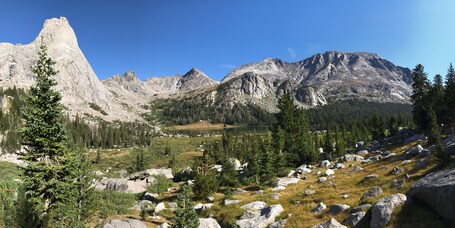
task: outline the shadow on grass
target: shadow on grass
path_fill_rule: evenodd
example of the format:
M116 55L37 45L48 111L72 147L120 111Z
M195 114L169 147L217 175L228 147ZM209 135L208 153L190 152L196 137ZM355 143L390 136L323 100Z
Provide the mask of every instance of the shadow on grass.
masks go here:
M413 199L413 200L403 205L401 209L396 216L394 216L395 220L392 226L397 227L411 228L422 227L434 227L432 228L441 227L455 227L455 223L443 220L439 215L432 211L421 202L417 200Z

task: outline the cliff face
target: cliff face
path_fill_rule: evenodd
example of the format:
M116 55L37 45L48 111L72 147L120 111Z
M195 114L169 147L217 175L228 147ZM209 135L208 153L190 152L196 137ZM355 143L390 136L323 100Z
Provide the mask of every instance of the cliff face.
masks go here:
M131 120L131 118L140 118L137 112L126 110L107 88L103 85L94 72L78 45L77 38L66 17L47 19L41 31L35 40L29 44L23 45L15 45L8 43L0 43L0 87L9 87L28 88L36 82L30 69L35 63L40 45L42 41L48 48L48 55L56 62L55 69L59 71L55 78L59 84L55 88L62 93L62 102L68 109L69 113L73 115L77 114L81 115L85 113L108 120ZM89 103L95 103L108 113L107 117L89 107Z

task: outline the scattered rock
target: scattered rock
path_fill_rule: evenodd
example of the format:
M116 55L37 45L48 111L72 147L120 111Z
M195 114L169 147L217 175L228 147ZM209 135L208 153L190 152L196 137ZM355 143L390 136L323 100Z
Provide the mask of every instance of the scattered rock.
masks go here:
M178 204L175 202L169 202L168 204L169 208L178 208Z
M383 191L381 187L377 186L373 186L373 187L366 192L365 192L361 198L361 201L363 201L367 199L368 198L372 198L380 195L383 194Z
M350 207L349 205L341 204L334 204L336 205L331 205L328 211L329 214L336 215L340 214L348 210Z
M157 201L157 200L159 196L158 194L146 192L141 196L141 198L139 199L144 200L152 201Z
M336 169L344 169L345 167L345 165L341 163L337 163L335 166Z
M283 186L279 186L274 188L270 191L278 191L285 190L285 187Z
M427 205L436 212L443 218L451 221L455 221L455 176L455 169L450 169L446 170L442 170L431 173L421 179L414 184L409 191L408 194L413 197L421 201Z
M318 183L322 183L326 181L327 181L327 177L321 177L317 179L317 181Z
M312 170L306 165L302 165L300 166L296 169L296 172L299 174L307 174L311 173Z
M233 165L235 170L238 171L243 169L243 168L240 161L238 159L234 158L229 158L229 160Z
M104 176L104 172L100 171L101 170L97 170L92 172L94 174L92 175L99 176Z
M122 170L119 170L119 174L121 178L124 178L128 172L124 169L120 169Z
M396 166L393 168L392 169L390 173L391 174L395 175L406 171L402 168Z
M323 160L320 165L321 168L325 168L329 167L331 163L329 163L331 162L327 160Z
M193 207L195 208L193 209L202 211L210 209L212 207L213 207L214 204L213 203L201 204L203 203L199 203Z
M208 196L207 198L206 196L206 199L208 202L212 202L216 199L212 196Z
M273 195L272 193L270 197L275 200L279 200L279 199L281 195L282 194L274 193Z
M407 164L413 162L410 160L405 160L400 163L402 165Z
M329 176L335 174L334 170L330 169L327 169L324 173L325 176Z
M344 199L348 199L349 198L349 194L344 194L340 196Z
M368 159L371 160L373 162L374 162L378 161L382 159L382 156L380 155L375 155L377 156L373 156Z
M314 228L347 228L347 227L341 224L336 220L333 218L331 218L331 219L325 222L319 224L313 227Z
M404 204L407 198L404 194L395 194L378 200L371 210L371 216L370 227L373 228L377 228L384 227L390 222L391 216L395 208Z
M246 190L240 189L235 189L233 193L236 194L242 194L248 192Z
M320 202L311 212L315 214L318 213L319 213L326 209L328 207L322 202Z
M396 180L393 180L391 184L391 188L394 189L399 189L403 188L405 183L405 179L404 179L400 181Z
M424 149L419 143L418 145L409 149L404 152L406 155L413 156L419 155Z
M287 219L282 219L278 221L273 223L272 224L267 227L269 228L284 228L287 222Z
M364 170L365 169L359 166L355 166L357 167L354 167L352 171L355 172Z
M355 213L363 211L365 212L369 210L372 206L371 204L364 204L360 205L352 209L352 212Z
M26 166L26 162L25 162L15 153L5 153L0 155L0 161L1 161L7 162L15 164L19 166L25 167Z
M165 223L160 224L158 227L159 228L169 228L169 224L165 222Z
M142 222L138 220L134 219L130 219L124 220L114 219L104 224L103 228L146 228L146 225Z
M265 192L263 190L259 190L254 193L261 195Z
M159 212L166 209L165 204L162 202L160 202L160 204L159 202L155 208L154 212L156 213L160 213Z
M173 179L172 169L170 168L161 168L157 169L149 169L131 174L128 178L130 180L142 179L142 180L150 176L164 175L165 177L169 179Z
M240 203L241 201L242 200L237 200L225 199L224 201L224 205L228 205Z
M144 181L134 181L128 180L124 178L104 178L100 181L94 181L94 185L96 190L111 190L130 193L135 193L133 194L144 192L146 189L147 183Z
M358 223L360 226L362 220L366 214L366 212L358 212L350 215L344 222L344 224L348 225L350 227L356 227Z
M242 206L239 208L250 210L260 210L264 208L267 204L265 202L261 201L254 201L256 202L252 202L248 204Z
M277 205L272 205L261 210L259 214L259 216L254 216L256 217L245 219L240 219L236 221L236 224L241 228L264 228L268 226L273 223L274 223L276 217L280 215L284 210L282 206L279 204L275 204Z
M260 211L256 211L246 210L240 217L239 219L251 219L255 217L258 217L260 215Z
M371 174L369 175L368 175L364 177L364 181L370 181L370 180L378 178L378 175L376 174Z
M131 208L133 210L141 210L142 206L144 206L144 205L148 207L154 203L148 200L142 200L140 201L136 204L136 205Z
M276 187L282 186L285 187L290 184L295 184L299 182L301 180L298 178L277 178L277 182Z
M416 134L404 140L404 144L408 144L415 141L422 141L427 140L427 137L425 135L421 134Z
M384 155L384 159L389 159L396 156L396 154L394 153L391 153L387 154L385 157Z
M428 164L428 159L426 158L422 159L421 159L418 161L417 162L414 166L414 169L418 170L419 169L425 168Z
M369 153L368 150L361 150L356 153L356 154L361 156L365 156L370 154Z
M304 191L304 194L307 195L312 195L316 193L316 191L314 190L308 189Z
M215 219L211 218L199 218L199 228L221 228L221 227Z

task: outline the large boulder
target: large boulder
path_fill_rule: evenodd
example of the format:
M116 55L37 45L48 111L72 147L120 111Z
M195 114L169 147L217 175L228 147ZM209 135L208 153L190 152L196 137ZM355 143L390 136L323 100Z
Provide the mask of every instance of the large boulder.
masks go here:
M439 214L443 218L448 220L455 221L455 168L450 170L442 170L431 173L426 176L415 183L411 188L408 193L411 196L418 199L429 206L433 210Z
M413 156L419 155L424 149L419 143L417 146L416 144L416 146L409 149L404 152L406 155Z
M128 179L133 180L140 179L142 180L150 176L156 176L163 175L167 178L169 179L173 179L174 177L171 168L161 168L157 169L149 169L131 174L128 178Z
M160 202L155 208L154 212L157 213L158 213L166 209L165 204L162 202Z
M391 216L396 207L400 206L405 203L407 199L405 195L403 194L398 193L378 200L371 210L371 215L370 228L380 228L384 227L390 222Z
M323 160L320 165L321 168L328 168L330 165L331 164L329 160Z
M276 187L281 186L285 187L290 184L295 184L299 182L301 180L298 178L277 178L277 182Z
M344 160L347 162L351 162L356 161L360 162L364 160L364 157L363 157L359 155L347 154L344 156Z
M320 202L311 212L315 214L319 213L326 209L328 207L322 202Z
M253 213L254 217L250 218L241 217L240 219L236 221L236 224L241 228L264 228L275 222L275 218L281 214L284 210L282 206L279 204L275 204L277 205L272 205L268 207L264 208L258 213L257 214Z
M334 204L336 205L331 205L328 211L329 214L336 215L340 214L348 210L349 208L350 210L350 206L349 205L341 204Z
M313 228L347 228L347 227L339 223L336 219L332 218L331 219L327 221L314 226Z
M144 181L134 181L123 178L104 178L100 181L94 181L93 185L94 185L96 190L111 190L129 193L135 193L133 194L140 193L146 191L147 183Z
M221 228L221 227L215 219L211 218L199 218L199 228Z
M365 192L361 198L361 201L363 201L367 199L368 198L376 197L377 196L383 194L383 191L381 187L377 186L373 186L373 187L366 192Z
M357 212L352 214L345 219L343 223L349 226L350 227L356 227L361 225L364 221L361 220L365 220L364 218L366 214L366 212Z
M129 219L125 220L113 219L115 220L110 220L110 221L104 224L103 228L146 228L146 225L142 222L138 220L134 219Z

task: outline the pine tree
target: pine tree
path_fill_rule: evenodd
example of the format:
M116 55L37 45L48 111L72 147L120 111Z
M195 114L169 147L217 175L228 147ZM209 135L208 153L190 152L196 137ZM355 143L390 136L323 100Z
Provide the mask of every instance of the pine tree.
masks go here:
M138 149L140 150L136 150L136 156L135 160L133 164L133 170L136 171L141 171L146 169L146 162L144 158L144 153L143 149Z
M324 140L323 150L327 157L327 159L331 160L334 151L333 146L332 135L331 137L330 129L328 129L327 128L326 133Z
M199 220L197 216L197 214L194 208L194 204L191 198L190 194L191 190L191 186L185 185L182 189L182 193L180 193L177 197L177 203L178 207L175 211L175 217L173 218L174 226L172 227L179 228L198 228L199 226Z
M346 145L345 141L342 136L343 135L339 132L339 128L337 127L336 126L335 133L335 144L336 142L335 151L337 156L340 157L345 155L346 153Z
M426 131L430 130L428 124L430 121L428 113L429 109L428 96L430 86L427 78L427 74L424 72L424 68L420 63L412 70L412 77L414 82L412 86L413 90L413 93L411 97L413 105L413 111L412 109L413 116L413 120L416 126L418 126L421 130Z
M434 78L434 82L432 87L431 90L431 98L429 98L433 101L431 102L434 110L436 114L437 120L438 125L441 125L444 121L444 116L446 112L445 102L444 100L445 96L445 92L441 74L440 76L438 73Z
M449 126L453 127L455 122L455 71L452 65L452 63L450 63L449 69L448 69L445 82L445 95L446 93L445 100L445 105L443 105L447 108L446 113L444 116L444 120L446 121Z
M56 84L54 77L57 73L52 66L56 63L47 56L47 47L41 44L38 59L32 70L36 77L36 84L30 88L25 100L25 106L22 111L25 125L20 131L22 135L23 144L28 152L21 155L28 165L22 168L27 203L30 205L31 217L26 218L30 221L30 227L45 227L78 226L77 187L78 160L75 152L67 148L67 135L64 125L63 109L60 103L61 95L52 89Z

